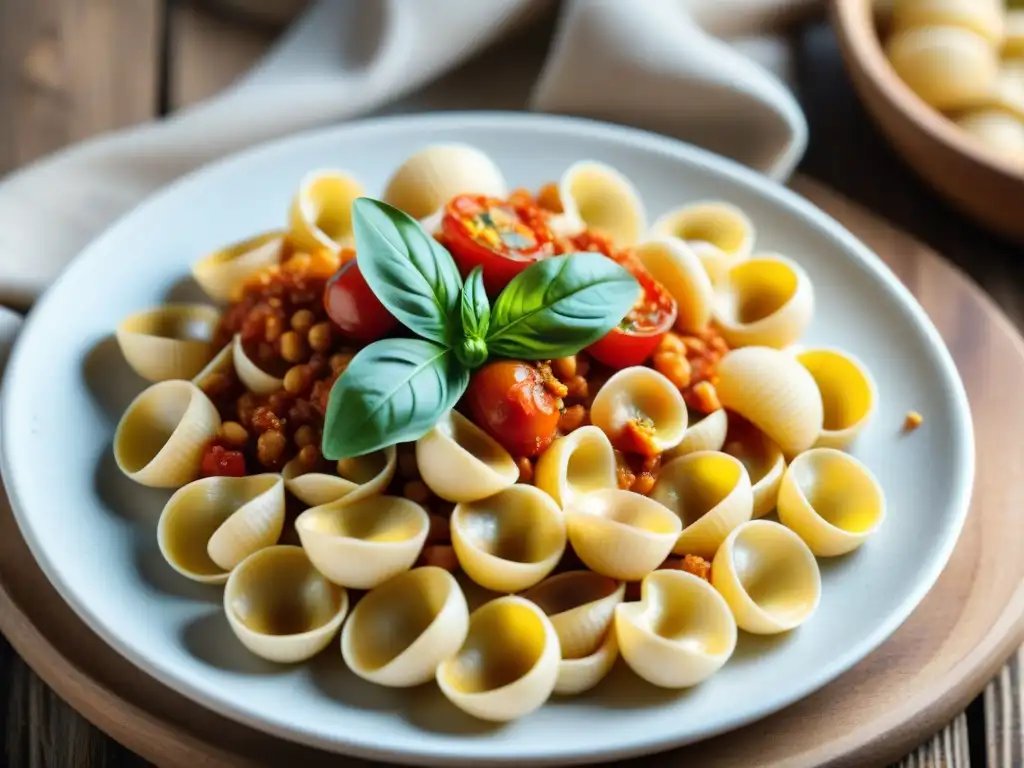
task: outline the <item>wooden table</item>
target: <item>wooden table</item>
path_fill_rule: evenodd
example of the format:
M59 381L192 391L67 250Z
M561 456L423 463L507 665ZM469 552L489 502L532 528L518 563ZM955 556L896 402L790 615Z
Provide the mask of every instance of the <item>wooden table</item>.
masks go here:
M177 0L0 0L0 174L68 144L99 132L163 115L218 91L257 58L279 31L268 19L223 14L210 4ZM832 32L824 20L814 18L793 33L796 48L798 95L810 123L811 145L799 169L891 220L952 260L985 288L1018 326L1024 328L1024 263L1019 249L980 230L939 202L888 148L859 105L847 79ZM0 637L0 737L10 766L77 768L140 765L144 762L95 729L48 690ZM1019 651L968 710L901 762L901 766L1018 766L1024 764L1022 730L1021 655Z

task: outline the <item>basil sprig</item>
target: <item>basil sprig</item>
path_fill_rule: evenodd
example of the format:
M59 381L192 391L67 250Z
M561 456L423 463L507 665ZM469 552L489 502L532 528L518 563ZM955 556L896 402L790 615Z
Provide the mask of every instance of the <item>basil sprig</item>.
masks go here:
M396 443L416 440L428 432L443 414L455 406L468 386L471 372L493 356L535 360L572 355L593 343L617 326L640 296L641 286L627 270L599 253L576 253L543 259L522 271L505 287L492 306L485 291L481 266L470 272L464 285L452 255L409 215L382 202L360 197L352 205L353 226L360 271L377 298L405 327L422 338L391 338L378 341L361 350L334 384L327 405L321 453L330 460L362 455Z

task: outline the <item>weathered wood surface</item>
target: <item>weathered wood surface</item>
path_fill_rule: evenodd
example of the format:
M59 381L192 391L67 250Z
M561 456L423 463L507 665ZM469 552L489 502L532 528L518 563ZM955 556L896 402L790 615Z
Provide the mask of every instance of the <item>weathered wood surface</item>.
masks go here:
M274 24L254 15L244 24L231 14L213 13L198 4L156 0L0 0L0 175L67 144L102 131L158 116L162 108L178 108L219 91L256 59L274 36ZM1024 269L1014 248L975 228L940 204L885 146L854 97L844 73L831 31L818 22L801 30L794 36L800 52L799 95L811 125L811 145L801 170L875 210L949 257L984 287L1018 326L1024 326ZM112 766L139 764L140 760L97 731L52 694L3 642L0 646L0 685L6 697L1 703L8 763L15 766ZM903 766L1016 766L1023 763L1020 672L1022 661L1019 653L989 685L982 699L902 762Z

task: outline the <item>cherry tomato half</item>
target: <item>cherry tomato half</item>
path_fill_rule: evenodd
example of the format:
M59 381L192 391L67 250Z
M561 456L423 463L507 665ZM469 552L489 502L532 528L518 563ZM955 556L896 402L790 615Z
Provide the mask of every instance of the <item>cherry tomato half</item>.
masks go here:
M358 268L357 259L353 258L344 263L326 284L323 301L325 309L330 319L337 325L346 336L360 341L371 342L382 337L395 327L397 320L384 306L372 291Z
M672 328L677 316L678 308L674 299L643 267L635 258L625 254L617 254L610 256L632 273L642 287L641 297L618 326L588 348L588 352L599 361L613 368L620 369L641 364L652 354L660 339Z
M442 222L442 237L464 277L478 265L483 266L483 277L486 291L494 296L518 274L531 264L556 252L552 234L546 223L546 214L534 205L523 200L509 201L477 195L458 195L448 202Z
M541 375L536 368L524 362L507 360L500 360L488 364L478 370L473 376L466 394L466 401L474 422L489 434L515 457L533 457L545 450L554 438L560 416L559 401L547 388Z

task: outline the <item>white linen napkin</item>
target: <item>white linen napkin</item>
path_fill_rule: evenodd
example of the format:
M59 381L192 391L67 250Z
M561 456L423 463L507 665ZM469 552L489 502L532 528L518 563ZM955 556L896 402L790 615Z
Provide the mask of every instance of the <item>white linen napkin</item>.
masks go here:
M495 77L474 77L470 67L440 78L480 50L532 20L548 3L544 0L318 0L250 73L222 94L164 119L86 141L21 169L0 182L0 304L27 308L75 254L112 222L155 189L202 164L260 141L381 110L431 109L457 102L464 107L508 108L583 115L647 128L692 141L784 181L802 155L806 144L806 124L795 100L776 75L787 78L788 54L784 41L770 36L786 18L818 0L565 0L546 59L524 50L523 61L505 61L502 68L536 78L525 101ZM13 323L0 320L0 332L12 330Z

